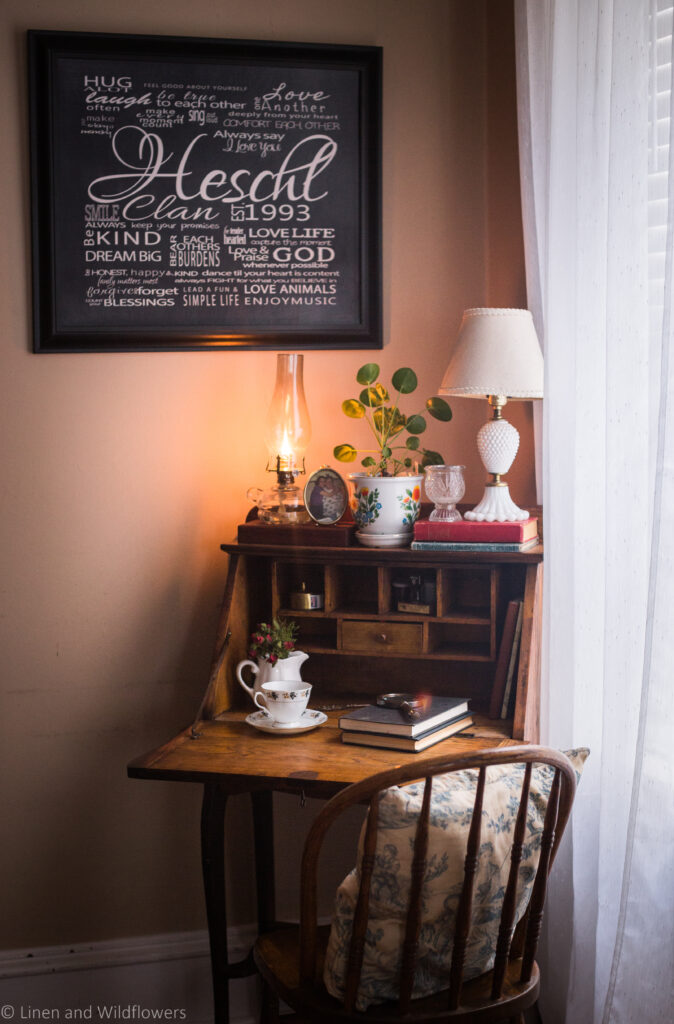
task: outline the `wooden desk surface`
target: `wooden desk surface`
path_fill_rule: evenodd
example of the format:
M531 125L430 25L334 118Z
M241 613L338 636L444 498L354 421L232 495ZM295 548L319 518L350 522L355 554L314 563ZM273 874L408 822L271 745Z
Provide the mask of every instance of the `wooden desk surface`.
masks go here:
M218 783L230 793L263 789L298 792L303 789L307 795L331 795L345 786L382 770L443 753L458 755L487 748L517 745L508 735L509 723L491 721L476 714L476 724L467 731L470 735L452 737L427 749L424 755L342 744L338 725L339 711L328 712L328 722L310 732L290 737L271 735L257 731L245 722L246 711L223 712L215 721L203 721L198 724L199 737L193 740L190 727L162 746L132 761L127 768L131 778Z

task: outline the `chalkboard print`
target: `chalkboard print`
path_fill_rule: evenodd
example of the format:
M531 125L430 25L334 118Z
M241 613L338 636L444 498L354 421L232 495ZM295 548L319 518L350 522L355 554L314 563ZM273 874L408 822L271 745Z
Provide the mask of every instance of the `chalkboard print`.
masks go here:
M185 349L221 347L244 348L380 347L380 49L367 47L340 47L31 31L29 35L32 152L35 350L41 352Z

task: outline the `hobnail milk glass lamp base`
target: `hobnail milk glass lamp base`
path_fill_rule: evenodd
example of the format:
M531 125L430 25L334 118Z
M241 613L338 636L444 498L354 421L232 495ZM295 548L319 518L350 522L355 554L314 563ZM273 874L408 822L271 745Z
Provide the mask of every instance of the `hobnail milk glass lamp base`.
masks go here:
M519 434L516 428L500 416L500 410L506 399L498 399L495 405L495 418L489 421L480 428L477 438L477 446L485 469L497 478L508 472L513 462L519 446ZM503 522L522 521L529 518L529 513L516 505L510 497L508 485L502 481L486 485L484 496L477 506L464 514L467 520L483 522Z
M487 486L482 499L476 507L463 515L466 520L482 522L510 522L523 521L529 519L529 512L520 508L514 503L509 494L508 484L502 484L495 486Z

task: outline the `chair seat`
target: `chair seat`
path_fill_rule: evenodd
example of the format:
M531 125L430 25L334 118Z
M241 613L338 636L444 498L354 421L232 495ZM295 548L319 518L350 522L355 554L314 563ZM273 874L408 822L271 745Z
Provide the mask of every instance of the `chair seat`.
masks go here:
M253 949L255 962L262 977L300 1017L305 1016L313 1020L341 1022L357 1017L369 1022L387 1024L400 1017L397 1003L392 1002L371 1006L366 1012L347 1014L338 1000L332 997L321 983L311 988L300 986L299 975L299 927L293 926L266 933L258 938ZM520 983L521 960L515 959L507 965L502 999L486 1007L491 987L491 971L466 983L462 986L461 1003L456 1011L448 1011L448 991L413 1000L409 1014L404 1018L417 1024L447 1020L460 1024L464 1022L497 1022L515 1016L537 1000L539 988L539 970L534 962L531 980L525 984ZM326 926L318 929L318 974L321 978L330 928Z

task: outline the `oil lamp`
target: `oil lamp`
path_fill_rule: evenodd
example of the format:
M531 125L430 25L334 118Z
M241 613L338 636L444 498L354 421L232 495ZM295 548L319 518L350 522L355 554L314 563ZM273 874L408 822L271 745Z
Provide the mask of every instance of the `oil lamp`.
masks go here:
M264 438L268 453L267 471L276 473L276 483L268 490L251 489L247 495L258 507L258 517L268 523L294 524L309 522L310 518L305 508L301 489L296 483L296 477L305 472L304 455L311 436L311 425L303 389L303 354L280 353L277 357L276 384L266 419Z

